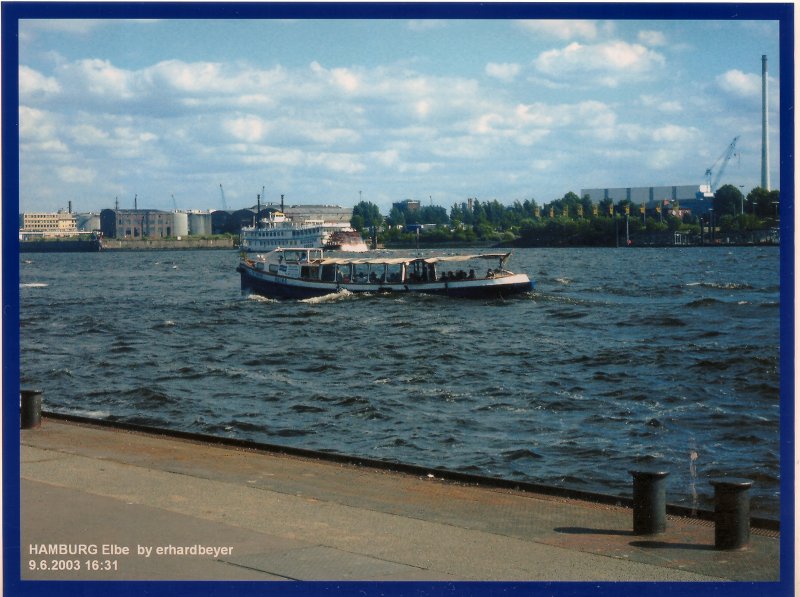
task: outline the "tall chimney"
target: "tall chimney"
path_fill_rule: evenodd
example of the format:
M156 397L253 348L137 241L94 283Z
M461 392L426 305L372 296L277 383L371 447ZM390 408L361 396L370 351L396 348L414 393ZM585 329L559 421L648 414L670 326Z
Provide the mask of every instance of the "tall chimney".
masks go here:
M761 187L769 191L770 189L769 166L768 126L768 85L767 56L762 54L762 152L761 175Z

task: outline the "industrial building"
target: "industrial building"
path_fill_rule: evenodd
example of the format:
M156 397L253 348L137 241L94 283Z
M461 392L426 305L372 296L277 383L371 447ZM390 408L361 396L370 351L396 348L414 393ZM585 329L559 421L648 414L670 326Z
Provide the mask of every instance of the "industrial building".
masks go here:
M19 239L24 240L78 236L88 233L92 233L100 229L99 215L91 213L75 213L68 210L60 210L56 212L30 212L20 214L19 223Z
M708 212L713 206L713 198L708 185L676 185L672 186L630 187L612 188L599 188L581 189L581 197L588 197L594 204L606 200L610 200L616 203L620 201L627 200L636 205L644 204L647 210L659 209L667 203L671 205L677 203L682 210L688 210L694 215L702 215Z
M120 210L103 209L100 215L100 228L105 238L125 239L160 238L209 235L211 230L211 212L193 211L189 212L146 209Z
M61 210L55 213L23 213L22 231L30 232L45 233L52 236L63 235L71 235L78 232L77 219L77 215L67 211Z

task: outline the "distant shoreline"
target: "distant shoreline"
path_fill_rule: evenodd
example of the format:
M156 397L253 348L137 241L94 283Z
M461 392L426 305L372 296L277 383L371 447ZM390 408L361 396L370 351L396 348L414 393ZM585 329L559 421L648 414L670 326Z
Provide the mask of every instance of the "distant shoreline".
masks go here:
M102 239L102 251L127 251L150 250L232 250L236 248L236 239L232 238L212 239L193 239L174 240L153 239L135 240L111 239Z
M684 248L725 247L755 247L780 246L779 242L749 243L698 243L677 245L673 244L650 244L634 243L629 247L604 244L556 244L544 243L538 244L524 243L518 240L502 243L484 241L455 243L439 243L391 242L380 248L390 250L404 250L423 249L427 250L446 249L486 249L551 248L555 249L570 248ZM199 250L234 250L238 247L234 237L224 239L192 239L176 240L150 239L140 240L103 239L101 252L136 251ZM62 241L58 243L48 243L44 241L31 241L20 244L20 253L37 252L98 252L89 246L90 241Z

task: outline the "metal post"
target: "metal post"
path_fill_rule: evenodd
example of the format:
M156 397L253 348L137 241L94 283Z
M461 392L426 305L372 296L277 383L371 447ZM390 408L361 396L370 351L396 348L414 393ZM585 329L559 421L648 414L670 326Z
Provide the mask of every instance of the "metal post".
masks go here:
M633 478L633 529L635 535L650 535L664 532L666 528L666 518L665 479L669 473L661 470L647 470L643 471L629 471Z
M41 425L42 396L42 390L20 390L20 421L21 429L27 429L36 428Z
M741 549L749 543L750 529L750 500L748 492L753 483L750 479L721 479L710 481L715 490L715 548L723 550Z

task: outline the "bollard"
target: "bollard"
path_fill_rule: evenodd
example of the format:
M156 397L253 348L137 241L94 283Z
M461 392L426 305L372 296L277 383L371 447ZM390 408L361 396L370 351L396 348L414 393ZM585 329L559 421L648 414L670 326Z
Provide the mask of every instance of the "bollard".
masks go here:
M41 424L42 398L42 390L20 390L20 421L21 429L29 429L39 427Z
M665 484L664 480L669 473L661 470L629 471L633 478L633 530L635 535L650 535L664 532L666 528L666 511Z
M753 484L752 480L726 478L710 481L715 490L715 508L714 512L715 528L715 548L722 550L731 550L743 548L749 543L750 531L750 500L748 491Z

